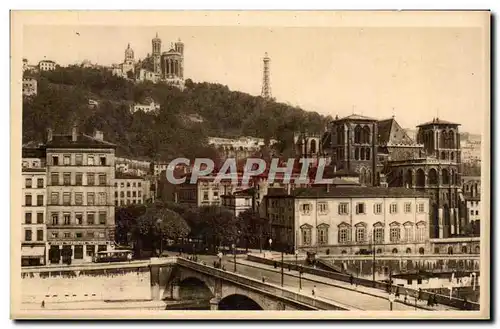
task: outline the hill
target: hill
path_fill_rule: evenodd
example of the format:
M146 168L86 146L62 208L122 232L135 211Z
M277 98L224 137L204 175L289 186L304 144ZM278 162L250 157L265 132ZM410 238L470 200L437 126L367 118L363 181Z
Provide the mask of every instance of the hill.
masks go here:
M54 128L56 132L69 132L74 122L85 132L90 133L95 129L103 130L106 139L119 145L117 153L123 156L165 159L181 156L192 157L213 155L215 151L207 145L207 136L233 137L242 135L260 137L268 139L274 138L279 141L279 151L286 152L290 150L294 132L303 129L316 133L322 132L326 122L331 119L314 112L307 112L299 108L236 91L231 91L227 86L210 83L194 83L188 79L185 84L186 88L182 90L164 84L136 83L114 76L106 69L89 69L74 66L58 68L50 72L43 72L35 76L38 81L38 96L23 100L23 143L33 140L43 140L47 128ZM130 104L143 101L150 97L162 106L158 115L142 112L130 113L129 108ZM99 106L93 110L87 106L89 98L99 101ZM195 120L186 120L186 118L198 118Z

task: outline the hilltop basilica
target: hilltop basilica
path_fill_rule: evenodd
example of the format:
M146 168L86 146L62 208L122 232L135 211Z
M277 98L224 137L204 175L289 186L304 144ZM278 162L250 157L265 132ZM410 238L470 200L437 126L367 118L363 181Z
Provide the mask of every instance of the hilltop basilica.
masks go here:
M182 88L184 87L184 44L179 39L176 43L171 43L168 51L161 52L162 41L156 33L156 37L152 39L152 54L147 54L146 59L135 61L134 56L134 52L129 43L125 51L124 63L113 65L112 70L113 74L125 78L137 81L152 81L153 83L164 82Z

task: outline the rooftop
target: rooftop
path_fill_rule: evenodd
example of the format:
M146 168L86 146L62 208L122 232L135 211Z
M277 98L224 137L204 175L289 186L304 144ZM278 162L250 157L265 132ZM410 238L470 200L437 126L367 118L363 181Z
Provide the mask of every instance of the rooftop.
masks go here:
M60 135L54 134L51 141L47 142L46 147L49 148L116 148L115 144L102 140L96 138L85 134L77 134L76 142L72 140L72 134L62 134Z
M116 171L115 174L115 179L138 179L142 180L144 178L136 175L125 173L120 172Z
M442 120L438 118L434 118L433 120L419 125L417 127L429 126L436 125L447 125L458 126L461 124L450 122L451 121Z
M351 120L360 121L377 121L376 119L369 117L357 114L352 114L348 116L340 119L337 118L333 121L347 121Z
M347 198L351 197L355 198L357 197L361 198L378 197L392 197L396 198L401 197L427 197L426 193L419 192L411 189L403 188L393 188L371 187L349 187L334 187L329 189L329 190L317 188L301 188L293 190L290 195L291 197L302 198ZM284 193L282 196L286 196Z

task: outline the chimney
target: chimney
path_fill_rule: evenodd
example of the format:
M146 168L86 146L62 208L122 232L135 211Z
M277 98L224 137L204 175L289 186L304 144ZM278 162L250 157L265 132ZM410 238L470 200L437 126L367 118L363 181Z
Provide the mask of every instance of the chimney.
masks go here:
M94 139L101 141L103 141L103 132L98 130L95 130L94 133Z
M75 124L72 129L72 142L76 142L77 140L77 127Z
M53 132L51 128L48 128L47 131L47 142L51 142L53 138Z

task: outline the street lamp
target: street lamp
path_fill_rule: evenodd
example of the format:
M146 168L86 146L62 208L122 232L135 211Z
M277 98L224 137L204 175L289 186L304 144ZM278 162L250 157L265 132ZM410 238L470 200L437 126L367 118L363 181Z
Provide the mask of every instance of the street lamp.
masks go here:
M373 228L372 231L372 252L373 256L372 265L372 276L373 284L374 288L376 286L375 277L376 255L376 245L375 232L375 228Z
M302 270L303 269L299 268L298 263L298 257L299 251L297 250L295 250L296 262L297 271L299 272L299 290L301 290L301 278Z
M235 248L236 246L233 242L232 246L233 250L233 254L234 268L234 272L236 272L236 255Z
M393 303L395 300L395 296L392 292L392 290L389 295L390 309L392 312L393 308Z

